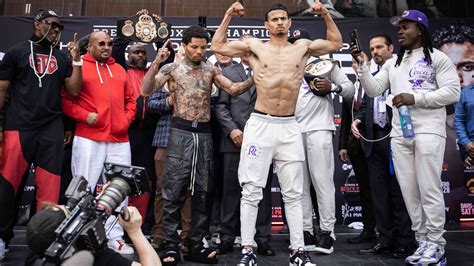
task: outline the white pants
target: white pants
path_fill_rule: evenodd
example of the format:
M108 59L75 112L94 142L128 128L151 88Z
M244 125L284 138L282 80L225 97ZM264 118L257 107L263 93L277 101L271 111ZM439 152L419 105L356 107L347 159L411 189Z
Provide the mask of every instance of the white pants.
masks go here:
M300 129L294 117L283 118L267 116L253 113L245 126L244 135L238 172L239 176L239 182L242 187L241 212L241 233L243 246L251 246L254 238L256 219L258 211L258 203L263 197L262 190L266 183L269 167L273 159L279 181L285 207L287 220L290 232L291 249L304 248L301 198L303 183L302 163L304 159L304 153Z
M401 190L412 224L412 228L418 241L429 241L443 246L447 243L443 237L445 221L445 206L442 187L441 176L445 145L445 138L434 134L416 134L414 138L408 139L401 137L391 138L391 144L396 176L400 185Z
M334 158L332 138L333 138L333 132L329 130L323 130L319 131L312 131L303 133L303 143L306 148L306 158L304 162L303 171L304 180L303 187L302 203L303 207L303 227L304 231L313 232L313 221L312 217L313 209L310 192L310 187L312 182L316 193L320 220L319 222L321 231L322 230L331 232L331 236L335 239L334 230L334 226L336 221L335 212L335 197L334 172Z
M73 141L72 158L71 166L73 176L83 176L88 182L92 190L94 190L98 181L102 176L103 167L104 162L108 162L126 165L131 165L131 152L129 142L114 143L110 142L97 142L83 137L75 136ZM122 227L117 223L107 236L109 240L122 239L124 233ZM106 230L110 227L116 216L110 216L107 220L105 226ZM116 210L120 210L123 206L127 206L128 202L128 196L120 205Z

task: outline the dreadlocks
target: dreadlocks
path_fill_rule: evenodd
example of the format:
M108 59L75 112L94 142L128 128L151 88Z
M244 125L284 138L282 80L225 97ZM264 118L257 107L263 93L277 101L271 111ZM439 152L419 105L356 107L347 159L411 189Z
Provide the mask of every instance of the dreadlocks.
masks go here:
M421 32L422 34L423 52L425 56L425 61L429 64L427 65L431 65L432 61L430 53L431 52L432 54L433 50L433 45L432 40L427 28L426 28L422 25L416 21L416 25ZM401 46L400 49L397 55L397 60L395 66L395 67L399 66L402 60L405 53L405 49Z

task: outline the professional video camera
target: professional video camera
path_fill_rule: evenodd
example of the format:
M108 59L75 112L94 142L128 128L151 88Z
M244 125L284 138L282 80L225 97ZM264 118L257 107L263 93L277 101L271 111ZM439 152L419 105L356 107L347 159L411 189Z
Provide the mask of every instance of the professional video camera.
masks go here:
M97 200L92 193L85 178L81 176L73 178L65 193L65 195L68 200L66 207L70 212L70 216L62 222L55 231L56 235L56 239L45 252L44 259L48 262L57 264L65 260L78 251L83 250L88 250L95 254L102 248L102 245L106 239L105 222L110 215L116 215L118 220L118 214L114 211L123 201L128 195L140 195L150 190L146 175L145 169L141 167L119 165L105 162L104 165L104 174L106 178L110 182L105 188ZM126 221L128 213L122 211L121 214ZM111 227L115 224L116 220Z

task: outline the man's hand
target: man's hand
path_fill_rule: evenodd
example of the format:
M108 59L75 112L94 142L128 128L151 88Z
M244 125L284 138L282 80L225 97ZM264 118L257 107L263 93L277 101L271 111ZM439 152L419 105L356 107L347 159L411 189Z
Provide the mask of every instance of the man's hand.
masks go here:
M470 142L465 146L465 150L469 155L470 157L474 157L474 142Z
M159 48L155 58L154 63L159 64L162 62L166 61L170 55L170 52L167 47L170 42L170 39L168 39L163 45L161 48Z
M229 8L226 12L226 15L231 16L243 16L244 14L244 8L240 2L234 2Z
M74 61L78 61L81 59L80 56L80 52L78 48L77 41L77 33L78 32L74 33L73 40L68 43L67 45L69 52L70 50L71 57Z
M340 149L339 152L339 157L342 162L347 162L348 160L347 149Z
M175 106L174 105L174 98L172 94L169 94L167 97L167 102L169 107Z
M312 13L318 15L324 15L328 13L328 11L324 5L318 0L316 0L314 4L314 5L311 6L309 10Z
M229 135L230 138L237 147L241 147L243 140L243 132L239 129L235 129L231 131Z
M70 144L74 135L72 131L66 131L64 134L64 145L66 145Z
M94 112L90 112L87 117L86 121L88 125L93 126L95 125L97 121L99 116L98 115L98 114Z
M407 106L415 104L414 96L412 94L408 93L400 93L394 97L392 101L393 105L394 106L398 108L401 106L405 105Z
M325 95L331 93L331 81L330 81L326 78L322 79L318 78L315 85L316 85L317 90L322 94Z
M358 126L363 122L359 119L355 119L352 123L351 126L351 130L355 138L356 137L358 140L361 136L361 135L359 131Z
M358 65L359 66L363 64L365 61L365 63L369 62L368 57L363 51L358 51L358 49L355 43L351 43L349 49L351 52L352 57L355 59Z
M142 218L137 208L130 206L126 207L123 207L128 209L129 215L129 221L125 221L122 217L123 216L119 215L119 222L123 227L128 234L132 234L137 232L141 230Z

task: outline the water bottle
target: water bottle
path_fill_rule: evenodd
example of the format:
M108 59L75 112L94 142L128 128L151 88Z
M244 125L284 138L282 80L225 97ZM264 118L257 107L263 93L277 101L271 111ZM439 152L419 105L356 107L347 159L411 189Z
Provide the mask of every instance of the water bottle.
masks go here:
M409 108L406 106L402 106L398 108L398 109L403 136L405 138L410 138L414 137L414 131L412 122Z
M5 253L5 244L1 238L0 240L0 261L4 259Z

